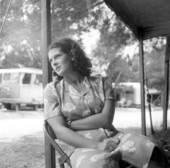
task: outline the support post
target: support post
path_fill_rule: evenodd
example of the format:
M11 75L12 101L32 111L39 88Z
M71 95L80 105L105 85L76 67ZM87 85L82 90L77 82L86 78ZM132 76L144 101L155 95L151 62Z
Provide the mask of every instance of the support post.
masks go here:
M167 42L165 56L165 80L164 94L163 103L163 130L167 130L167 115L168 117L167 113L168 109L169 97L169 66L170 50L170 36L167 37Z
M48 57L48 48L51 42L51 17L50 8L51 0L41 0L41 46L42 60L43 78L43 87L45 87L47 83L49 83L52 79L52 74L51 65L49 64Z
M146 135L146 122L145 107L145 92L144 85L145 81L144 83L145 78L144 71L144 56L143 45L143 41L142 34L140 34L139 39L139 60L140 76L140 85L141 101L141 118L142 130L142 134L145 135Z
M51 41L51 17L50 8L51 0L41 0L41 46L42 60L43 78L43 87L45 87L47 83L49 83L52 79L52 72L51 67L48 60L48 46L50 45ZM55 151L51 144L50 143L47 137L45 135L45 168L56 168L55 155Z

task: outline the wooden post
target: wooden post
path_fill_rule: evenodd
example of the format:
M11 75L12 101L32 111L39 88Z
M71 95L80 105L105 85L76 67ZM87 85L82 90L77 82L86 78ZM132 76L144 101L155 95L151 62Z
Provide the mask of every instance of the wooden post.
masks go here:
M145 109L145 92L144 85L145 81L144 83L145 78L144 73L144 56L143 45L143 41L142 34L140 34L139 39L139 60L140 76L140 84L141 100L141 118L142 130L142 134L145 135L146 135L146 124Z
M43 78L43 86L45 87L47 83L49 83L52 79L52 74L51 65L49 64L48 57L48 48L51 42L51 17L50 8L51 0L41 0L41 46L42 60Z
M43 78L43 87L45 87L47 83L51 81L52 79L52 72L51 67L48 60L48 46L50 45L51 41L51 18L50 7L51 1L49 0L41 0L41 46L42 60ZM51 144L50 143L47 137L45 135L45 168L56 168L55 155L55 151Z
M170 36L168 37L167 38L166 52L165 55L165 83L164 92L163 107L163 129L166 130L167 130L167 114L169 99L169 66L170 50Z

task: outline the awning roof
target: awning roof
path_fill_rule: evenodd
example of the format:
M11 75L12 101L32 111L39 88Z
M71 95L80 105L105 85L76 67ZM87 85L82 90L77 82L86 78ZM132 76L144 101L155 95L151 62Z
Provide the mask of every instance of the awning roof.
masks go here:
M139 31L143 37L143 39L146 39L159 36L170 36L170 0L104 0L105 2L129 28L133 31L137 38L139 38Z

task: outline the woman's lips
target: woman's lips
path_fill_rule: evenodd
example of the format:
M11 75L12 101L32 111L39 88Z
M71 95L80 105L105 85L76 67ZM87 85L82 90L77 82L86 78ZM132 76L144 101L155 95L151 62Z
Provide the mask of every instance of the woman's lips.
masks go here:
M56 68L57 73L59 71L61 67L60 66Z

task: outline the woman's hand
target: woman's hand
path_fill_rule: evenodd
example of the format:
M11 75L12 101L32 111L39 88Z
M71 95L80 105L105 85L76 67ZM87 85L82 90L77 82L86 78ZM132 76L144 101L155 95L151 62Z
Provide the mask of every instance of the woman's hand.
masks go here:
M115 150L118 146L120 142L121 141L117 138L118 139L106 139L102 142L99 143L97 148L100 150L103 150L107 152L111 152Z
M68 119L67 124L68 128L71 128L71 122L73 121L69 120Z
M113 158L118 161L121 159L121 151L119 147L118 148L118 143L119 145L120 141L118 138L113 140L111 139L107 139L102 142L98 144L98 148L99 150L103 150L107 152L108 152L109 155Z

